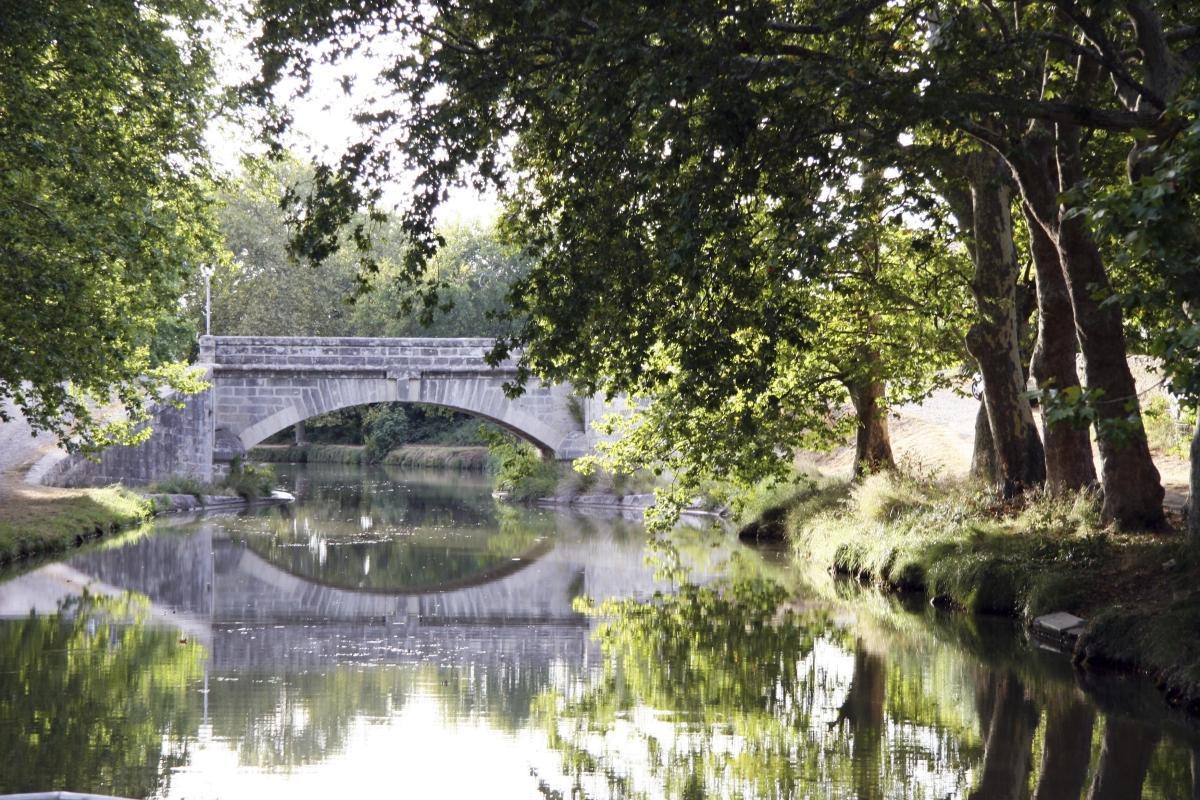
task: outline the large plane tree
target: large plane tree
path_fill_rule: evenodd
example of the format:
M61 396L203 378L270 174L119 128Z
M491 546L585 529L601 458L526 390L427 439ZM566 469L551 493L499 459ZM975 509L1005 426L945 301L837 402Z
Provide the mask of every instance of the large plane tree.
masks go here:
M938 140L942 154L991 153L1006 174L972 185L974 288L983 324L972 350L983 360L989 417L1006 488L1017 491L1045 475L1024 392L1024 368L1006 366L984 338L1010 324L1012 215L1022 213L1041 243L1053 247L1058 304L1041 308L1046 336L1076 337L1086 365L1084 392L1065 374L1044 380L1053 425L1094 423L1100 451L1105 516L1126 527L1162 524L1162 486L1150 457L1128 362L1123 316L1102 245L1084 213L1090 185L1140 179L1153 168L1147 147L1167 147L1192 114L1177 101L1195 89L1198 32L1183 3L1017 3L864 2L634 3L576 2L392 4L261 0L264 98L285 74L305 78L318 50L331 59L382 41L393 57L380 75L388 98L360 117L365 135L304 199L299 245L315 258L328 253L357 208L378 201L383 183L414 170L416 191L403 219L412 240L412 276L437 245L432 215L450 185L467 178L498 184L508 195L512 229L539 261L514 297L529 321L509 344L523 346L525 367L589 387L667 395L678 411L664 446L707 469L732 462L761 463L779 451L770 434L820 429L831 402L798 366L827 343L803 285L824 285L835 248L868 221L844 188L870 174L891 175L910 197L904 216L927 228L943 201L919 191L930 164L915 164L908 142ZM946 305L946 293L929 292L929 314ZM1080 437L1055 436L1051 446L1078 446ZM370 231L353 225L349 234L364 244ZM1057 450L1046 463L1065 463Z

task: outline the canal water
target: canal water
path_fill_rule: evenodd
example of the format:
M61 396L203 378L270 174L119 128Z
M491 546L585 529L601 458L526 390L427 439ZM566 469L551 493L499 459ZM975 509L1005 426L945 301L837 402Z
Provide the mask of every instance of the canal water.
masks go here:
M581 798L1200 798L1200 734L1192 719L1171 712L1148 683L1129 677L1075 673L1066 657L1029 641L1011 624L964 618L822 579L803 584L780 560L742 548L724 531L684 528L651 543L639 523L618 517L511 508L492 501L485 478L472 475L334 466L278 466L279 478L299 496L296 505L194 520L168 519L67 555L0 575L0 793L55 790L166 798L314 797Z

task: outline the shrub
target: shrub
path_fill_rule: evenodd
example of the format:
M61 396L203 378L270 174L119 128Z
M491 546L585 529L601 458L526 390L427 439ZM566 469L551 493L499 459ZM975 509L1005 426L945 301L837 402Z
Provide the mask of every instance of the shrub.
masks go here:
M223 485L238 495L248 500L269 496L272 491L275 479L274 471L270 466L262 465L243 464L240 459L235 459L231 464L229 475L224 480Z
M533 447L525 443L518 443L509 437L501 435L492 435L489 444L489 454L490 468L496 478L494 484L497 490L507 492L514 500L529 501L542 497L553 495L558 482L558 470L552 462L544 461Z
M191 495L198 498L206 494L212 494L212 487L193 478L182 476L173 476L149 485L146 490L149 494L164 494Z
M383 406L373 407L366 412L364 422L364 443L366 447L366 460L372 463L377 463L383 460L392 450L409 441L412 431L408 412L402 404L388 404Z

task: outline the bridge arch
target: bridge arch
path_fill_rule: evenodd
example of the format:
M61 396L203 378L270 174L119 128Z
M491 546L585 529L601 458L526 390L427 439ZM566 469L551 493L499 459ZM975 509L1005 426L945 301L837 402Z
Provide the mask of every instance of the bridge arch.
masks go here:
M443 380L417 390L418 399L413 399L408 392L402 390L398 381L381 378L353 379L333 378L320 381L307 396L303 389L292 403L276 410L266 409L267 415L239 431L228 428L217 428L237 437L242 450L248 450L282 430L317 416L350 407L394 402L435 406L463 413L493 423L527 441L549 456L555 456L562 445L562 434L551 426L527 413L511 402L504 403L491 396L487 386L466 388Z
M520 398L507 397L503 385L515 375L514 364L489 365L484 358L494 342L488 339L261 337L202 337L201 362L211 366L215 457L219 460L234 457L281 430L313 417L352 406L391 402L423 404L456 410L491 422L530 442L550 457L570 459L591 451L586 419L569 386L529 383Z

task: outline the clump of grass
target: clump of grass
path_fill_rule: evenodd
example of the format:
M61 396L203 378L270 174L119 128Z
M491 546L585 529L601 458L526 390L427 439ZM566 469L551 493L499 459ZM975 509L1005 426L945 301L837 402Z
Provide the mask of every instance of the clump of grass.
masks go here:
M866 522L884 522L898 518L908 512L916 509L929 501L918 482L890 472L883 472L868 475L851 489L851 500L858 516Z
M147 486L144 491L149 494L162 494L191 495L198 498L205 495L215 494L217 487L190 477L182 476L173 476Z
M1111 555L1100 521L1097 498L1090 491L1071 495L1032 494L1019 505L1006 505L989 491L968 483L938 482L927 476L879 473L852 487L841 486L841 503L829 498L818 508L792 511L785 525L796 549L806 557L832 566L839 572L876 582L893 589L924 592L934 600L980 613L1027 614L1042 613L1053 603L1077 602L1086 594L1077 575Z
M795 471L785 479L768 479L731 498L735 521L739 527L739 537L748 541L779 541L785 538L788 530L801 527L810 519L832 507L842 504L846 496L847 486L845 482L803 472Z

